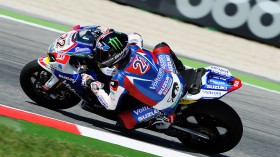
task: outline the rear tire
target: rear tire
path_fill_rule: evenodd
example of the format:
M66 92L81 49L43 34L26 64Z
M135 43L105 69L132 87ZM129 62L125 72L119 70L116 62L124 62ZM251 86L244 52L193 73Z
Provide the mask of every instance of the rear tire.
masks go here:
M50 97L49 95L43 92L41 87L45 84L46 81L48 81L51 75L49 72L44 69L38 64L37 60L34 60L25 65L20 74L20 84L23 90L28 97L39 105L50 109L66 109L74 106L79 103L81 99L75 94L68 89L63 85L61 85L60 90L55 89L55 94L62 95L59 99Z
M243 132L243 126L240 118L233 108L223 102L219 100L210 100L206 101L201 101L197 102L191 107L185 110L183 114L177 117L179 122L175 125L183 127L192 129L208 136L210 140L203 139L198 137L191 136L187 136L179 137L177 138L185 145L209 153L220 153L225 152L232 149L238 144L241 139Z

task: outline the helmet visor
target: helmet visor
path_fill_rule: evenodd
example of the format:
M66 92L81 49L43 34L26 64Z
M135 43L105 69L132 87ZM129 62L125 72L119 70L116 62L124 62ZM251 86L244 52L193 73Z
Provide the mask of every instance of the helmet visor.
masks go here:
M107 50L103 50L97 47L95 50L96 56L95 55L96 62L101 62L105 61L109 59L109 51Z

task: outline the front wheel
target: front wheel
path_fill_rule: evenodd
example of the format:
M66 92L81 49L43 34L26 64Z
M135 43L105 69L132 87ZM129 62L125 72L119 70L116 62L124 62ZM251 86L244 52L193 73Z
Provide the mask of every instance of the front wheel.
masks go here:
M34 60L25 65L20 74L20 83L23 90L28 97L39 105L50 109L66 109L74 106L78 103L79 103L81 99L62 84L61 84L51 92L46 92L42 91L42 86L50 79L51 75L51 73L50 73L44 69L38 64L37 60Z
M188 128L208 136L210 139L204 139L193 135L178 137L178 138L185 146L191 147L210 153L221 153L230 150L238 144L241 139L243 132L243 126L240 118L236 112L227 104L219 100L210 100L206 101L199 101L194 104L189 108L183 111L182 115L178 116L178 121L175 125L182 127Z

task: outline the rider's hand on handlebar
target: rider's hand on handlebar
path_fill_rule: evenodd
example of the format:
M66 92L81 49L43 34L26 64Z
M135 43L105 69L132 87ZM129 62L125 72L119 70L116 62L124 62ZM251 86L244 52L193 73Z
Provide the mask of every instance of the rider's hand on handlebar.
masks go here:
M81 73L82 79L82 86L86 87L90 87L90 84L95 81L92 76L89 75L85 73L83 73L82 75Z
M104 87L104 84L100 82L93 79L92 76L89 75L85 73L83 73L82 75L81 73L82 79L82 86L89 87L91 88L92 92L94 92L95 94L99 91L98 90Z
M104 84L98 81L93 81L95 82L91 82L90 85L91 91L95 94L97 94L100 88L101 90L104 86Z

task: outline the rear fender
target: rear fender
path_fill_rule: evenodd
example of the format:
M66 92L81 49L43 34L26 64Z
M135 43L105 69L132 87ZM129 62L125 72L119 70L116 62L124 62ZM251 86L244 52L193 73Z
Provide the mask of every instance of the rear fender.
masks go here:
M202 85L201 89L202 99L218 99L231 92L238 89L242 86L242 84L241 80L233 76L232 75L229 70L226 69L221 67L215 66L208 66L210 67L206 67L207 71L203 77L202 80Z
M242 84L241 80L233 76L232 75L229 70L226 69L221 67L215 66L210 66L205 68L206 70L205 74L202 76L201 81L201 88L200 93L194 95L188 94L186 100L191 100L210 99L219 99L229 93L240 88ZM182 104L189 104L189 102L185 102Z

